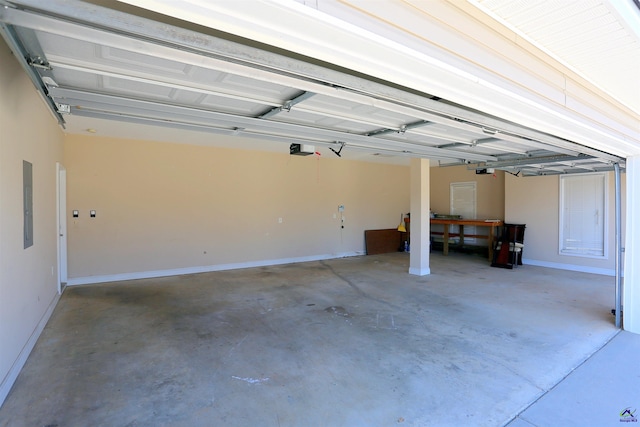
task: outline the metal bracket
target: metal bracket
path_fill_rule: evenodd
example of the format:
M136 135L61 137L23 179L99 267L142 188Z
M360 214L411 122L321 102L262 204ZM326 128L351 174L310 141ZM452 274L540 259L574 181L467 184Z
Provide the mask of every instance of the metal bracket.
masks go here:
M344 147L346 144L346 142L339 142L337 141L338 144L340 144L340 149L336 151L336 150L331 147L328 148L333 152L339 157L341 157L341 152Z
M52 67L50 65L46 60L39 56L35 57L27 57L25 58L28 65L35 68L39 68L44 70L51 71Z

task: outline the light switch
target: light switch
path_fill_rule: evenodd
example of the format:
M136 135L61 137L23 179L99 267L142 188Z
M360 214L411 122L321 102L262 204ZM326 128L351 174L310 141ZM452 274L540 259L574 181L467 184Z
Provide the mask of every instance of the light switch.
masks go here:
M90 213L90 217L95 218L96 216L96 212L95 210L91 210Z
M74 218L78 218L79 216L79 211L77 210L73 210L72 215Z

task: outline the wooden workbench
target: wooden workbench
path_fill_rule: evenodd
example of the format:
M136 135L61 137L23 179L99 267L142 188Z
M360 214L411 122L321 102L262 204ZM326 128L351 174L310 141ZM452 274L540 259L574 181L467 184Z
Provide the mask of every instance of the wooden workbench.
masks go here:
M444 225L444 230L442 234L443 240L443 254L448 256L449 246L449 239L450 235L449 228L450 225L457 225L459 228L459 233L453 235L459 236L460 246L464 245L464 240L465 236L464 231L464 226L488 227L489 231L488 235L481 235L475 234L471 235L467 235L467 237L480 238L488 238L488 243L489 261L492 261L493 257L493 250L496 233L496 228L504 225L503 221L499 220L469 219L456 219L432 218L430 220L430 224L439 224Z

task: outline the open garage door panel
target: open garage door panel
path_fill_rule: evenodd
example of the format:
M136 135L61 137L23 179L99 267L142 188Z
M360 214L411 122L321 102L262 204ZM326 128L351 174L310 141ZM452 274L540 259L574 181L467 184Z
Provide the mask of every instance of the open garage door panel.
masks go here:
M158 127L256 138L261 141L280 144L285 153L290 144L302 144L350 158L392 161L409 157L429 158L443 166L467 164L470 168L499 169L525 176L611 170L614 164L624 165L624 161L616 156L478 112L432 95L389 84L266 46L208 31L177 26L81 2L59 1L46 2L7 2L1 11L2 33L45 98L62 126L70 133L84 132L109 119L117 129L118 124L133 123Z

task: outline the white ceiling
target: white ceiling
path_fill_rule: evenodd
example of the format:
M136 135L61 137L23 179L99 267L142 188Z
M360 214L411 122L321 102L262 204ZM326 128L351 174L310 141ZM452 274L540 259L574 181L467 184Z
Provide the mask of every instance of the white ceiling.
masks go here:
M77 1L51 0L45 4L34 0L11 2L0 1L8 6L0 11L2 34L23 61L24 68L48 98L52 108L66 112L58 113L65 132L255 149L286 151L291 143L311 144L320 155L334 156L337 151L346 158L403 163L410 157L430 158L444 165L469 164L499 168L526 175L593 171L609 169L619 159L571 142L480 113L427 94L410 92L293 57L190 30Z

